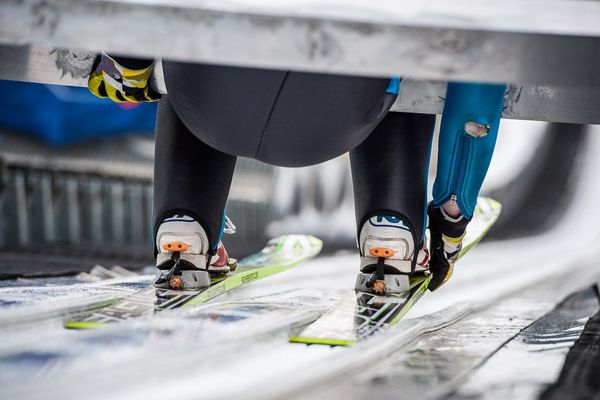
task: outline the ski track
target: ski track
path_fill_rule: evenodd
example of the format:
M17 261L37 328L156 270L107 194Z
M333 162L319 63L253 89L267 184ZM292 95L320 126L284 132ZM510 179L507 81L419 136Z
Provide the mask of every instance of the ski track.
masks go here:
M49 319L45 328L23 326L20 332L0 330L0 397L27 399L69 398L68 393L85 393L86 398L161 399L167 397L184 399L241 397L247 399L281 398L296 395L308 387L314 390L348 378L362 368L403 349L416 338L471 315L477 315L501 299L541 281L564 279L572 286L591 284L589 277L599 275L578 273L581 268L593 268L598 257L599 226L588 221L587 211L600 194L600 126L592 126L578 187L569 209L554 230L531 238L481 244L462 260L452 281L433 295L428 293L399 325L373 339L350 348L334 348L286 343L290 325L306 323L332 304L344 290L353 286L358 262L354 254L318 258L290 271L236 290L202 306L190 310L182 309L152 318L141 319L95 331L67 331L56 325L57 319ZM250 303L260 304L264 294L274 294L264 298L282 306L228 325L210 322L211 313L218 313L223 303L251 299ZM561 243L560 251L548 252L548 243ZM52 359L55 354L68 354L64 359ZM273 324L273 315L280 318Z

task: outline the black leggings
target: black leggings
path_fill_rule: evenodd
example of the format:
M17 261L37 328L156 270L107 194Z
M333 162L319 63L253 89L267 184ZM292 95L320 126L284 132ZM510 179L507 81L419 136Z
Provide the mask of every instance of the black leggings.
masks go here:
M286 166L305 166L321 162L350 151L355 192L357 225L378 212L404 217L418 235L423 231L428 165L434 122L434 116L388 112L396 96L385 92L389 79L353 77L164 62L163 67L169 96L164 96L159 105L156 139L155 180L155 230L165 217L174 213L186 213L199 221L206 231L211 244L215 246L221 229L222 219L237 156L252 157L271 164Z

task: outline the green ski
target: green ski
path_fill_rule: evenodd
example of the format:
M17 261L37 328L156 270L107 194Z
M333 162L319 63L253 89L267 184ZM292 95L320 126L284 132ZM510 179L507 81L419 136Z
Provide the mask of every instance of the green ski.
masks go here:
M380 330L398 323L426 292L432 276L422 276L411 277L411 289L404 293L379 296L374 294L354 290L344 295L336 306L298 334L289 338L289 342L311 344L322 344L334 346L350 346L374 334ZM459 259L474 247L486 234L499 217L501 210L501 204L492 199L480 197L474 214L474 218L468 226Z
M77 329L95 328L168 309L196 305L206 302L224 293L241 286L290 269L316 256L322 248L322 241L312 236L304 235L285 235L270 240L266 247L259 252L240 261L236 270L226 275L213 279L211 286L200 290L181 291L155 288L152 285L97 311L77 316L64 323L66 328Z

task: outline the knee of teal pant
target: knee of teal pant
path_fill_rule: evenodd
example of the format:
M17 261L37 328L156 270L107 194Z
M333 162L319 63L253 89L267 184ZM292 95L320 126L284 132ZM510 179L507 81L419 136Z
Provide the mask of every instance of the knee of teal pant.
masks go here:
M386 93L391 94L399 94L401 78L399 77L391 77L390 81L386 90Z
M491 84L459 83L450 82L448 86L440 131L437 173L433 191L433 202L435 207L439 207L455 195L459 206L463 215L468 218L472 217L479 193L488 169L494 150L503 107L504 93L507 85Z

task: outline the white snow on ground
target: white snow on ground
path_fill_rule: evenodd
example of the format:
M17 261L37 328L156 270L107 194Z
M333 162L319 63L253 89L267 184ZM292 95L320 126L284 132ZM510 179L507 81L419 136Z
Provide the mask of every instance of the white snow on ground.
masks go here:
M57 330L52 340L44 341L44 333L37 333L41 340L31 355L48 356L44 350L72 349L73 361L48 363L46 368L31 375L22 374L19 381L7 382L0 387L0 398L64 398L73 393L91 399L161 399L166 397L179 399L226 398L262 399L284 396L307 385L314 387L353 371L348 368L384 355L385 348L373 347L335 348L289 344L285 328L261 332L262 326L239 325L207 331L201 330L213 326L199 321L197 329L194 320L177 320L175 312L169 324L169 316L123 324L95 332L61 333ZM412 319L378 339L398 348L404 336L411 334L411 329L429 323L429 314L455 305L453 313L477 307L517 289L569 270L576 276L579 268L588 268L598 257L599 224L590 223L588 210L600 195L600 158L596 156L600 149L600 127L596 126L586 149L580 187L564 217L553 231L532 238L479 245L461 262L452 280L435 294L427 294L410 315ZM319 258L293 270L239 289L214 301L213 306L223 302L277 294L281 302L291 307L287 314L291 318L302 319L302 296L311 299L312 306L321 292L323 298L332 298L353 286L358 264L357 255L349 253ZM13 350L0 343L0 360L4 360ZM147 329L151 325L157 328L145 334L133 334ZM212 310L209 304L196 312ZM168 330L178 322L182 328Z

